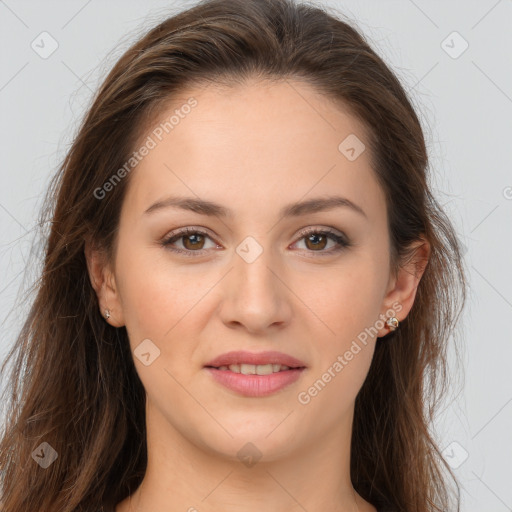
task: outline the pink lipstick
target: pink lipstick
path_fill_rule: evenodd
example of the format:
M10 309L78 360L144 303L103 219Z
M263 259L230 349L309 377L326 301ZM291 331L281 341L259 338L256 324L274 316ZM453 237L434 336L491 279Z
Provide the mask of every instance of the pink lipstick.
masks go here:
M243 351L236 351L220 355L205 365L205 369L209 372L216 381L231 390L248 397L261 397L270 395L277 392L298 380L307 366L298 359L283 353L272 351L254 353Z

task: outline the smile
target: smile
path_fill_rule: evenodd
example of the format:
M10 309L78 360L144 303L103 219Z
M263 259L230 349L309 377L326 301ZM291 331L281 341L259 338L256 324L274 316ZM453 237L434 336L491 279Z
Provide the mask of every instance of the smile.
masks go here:
M277 373L282 371L286 371L290 369L288 366L279 364L272 364L267 364L260 365L248 364L234 364L227 366L221 366L217 369L224 371L228 370L234 373L248 375L268 375L273 373Z

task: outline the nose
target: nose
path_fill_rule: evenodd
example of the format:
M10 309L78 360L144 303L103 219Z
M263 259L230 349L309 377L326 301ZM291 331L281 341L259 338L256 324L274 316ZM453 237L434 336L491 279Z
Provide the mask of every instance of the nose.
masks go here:
M222 303L220 309L220 317L224 324L230 328L244 329L251 334L269 334L269 329L281 329L288 325L292 316L292 308L291 299L293 295L287 285L286 271L273 255L271 251L252 241L249 245L242 245L233 258L233 267L223 281Z

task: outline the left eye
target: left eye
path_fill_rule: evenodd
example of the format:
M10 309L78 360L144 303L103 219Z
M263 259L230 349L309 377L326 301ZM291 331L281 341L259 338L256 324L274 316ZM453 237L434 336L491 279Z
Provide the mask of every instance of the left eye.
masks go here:
M335 233L328 231L309 231L303 237L298 240L300 241L304 240L306 248L315 252L328 252L322 250L326 248L329 240L332 241L335 248L339 249L346 246L345 240L340 236Z
M190 256L200 255L206 250L205 246L205 240L209 239L213 241L207 233L198 229L187 228L177 233L173 233L160 242L163 246L172 251ZM303 231L300 238L296 243L304 240L307 252L313 252L329 254L336 252L351 245L346 238L330 230L324 230L314 229L307 231ZM329 240L334 241L334 249L332 245L329 250L325 250ZM183 249L172 246L181 239ZM217 244L213 243L213 246L219 247Z

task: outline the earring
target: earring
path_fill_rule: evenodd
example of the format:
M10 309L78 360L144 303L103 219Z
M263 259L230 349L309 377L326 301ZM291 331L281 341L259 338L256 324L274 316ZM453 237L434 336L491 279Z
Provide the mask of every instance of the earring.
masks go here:
M399 325L399 322L397 318L395 317L390 317L386 322L387 326L389 327L391 331L393 331L397 329Z
M105 318L108 319L110 318L111 314L109 309L105 309L104 314Z

